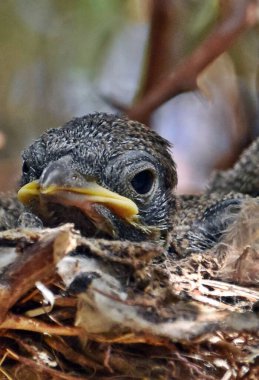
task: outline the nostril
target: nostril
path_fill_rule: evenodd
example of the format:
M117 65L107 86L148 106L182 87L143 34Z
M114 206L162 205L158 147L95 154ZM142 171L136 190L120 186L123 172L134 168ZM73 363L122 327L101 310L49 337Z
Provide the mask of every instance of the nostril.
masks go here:
M77 181L79 178L80 177L79 174L75 173L71 176L71 178L73 181Z
M63 178L64 176L63 168L55 163L51 163L47 168L45 168L39 180L40 185L43 187L47 187L51 185L60 185L61 182L64 182Z
M65 156L58 160L50 163L43 171L39 180L40 185L43 187L47 187L51 185L60 186L64 186L64 183L67 183L68 176L70 171L69 168L71 168L72 164L72 160L71 156ZM70 178L76 174L74 173L73 173Z

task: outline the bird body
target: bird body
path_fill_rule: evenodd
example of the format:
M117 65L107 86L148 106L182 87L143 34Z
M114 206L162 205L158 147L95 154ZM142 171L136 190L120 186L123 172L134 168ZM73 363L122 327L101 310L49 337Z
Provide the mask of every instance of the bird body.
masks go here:
M17 223L20 217L25 211L24 206L17 200L17 196L12 194L0 194L0 231L18 227L18 223Z
M179 208L176 216L175 227L171 233L172 251L176 252L179 256L184 256L192 252L200 252L212 247L219 242L222 236L227 229L235 220L244 202L250 198L255 199L259 204L259 138L257 138L248 149L243 152L233 168L225 171L219 171L214 173L204 193L200 195L184 195L179 198Z

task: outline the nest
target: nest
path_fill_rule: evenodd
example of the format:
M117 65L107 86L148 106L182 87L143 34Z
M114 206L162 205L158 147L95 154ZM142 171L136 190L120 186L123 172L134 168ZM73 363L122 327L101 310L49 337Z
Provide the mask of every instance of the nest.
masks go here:
M220 244L210 251L180 259L168 254L160 247L149 242L136 243L84 238L68 224L55 229L37 230L11 230L0 233L1 266L0 309L0 348L1 354L0 379L167 379L259 379L259 341L258 337L259 317L259 293L258 289L259 269L259 206L257 201L249 201L243 208L234 224L226 233Z

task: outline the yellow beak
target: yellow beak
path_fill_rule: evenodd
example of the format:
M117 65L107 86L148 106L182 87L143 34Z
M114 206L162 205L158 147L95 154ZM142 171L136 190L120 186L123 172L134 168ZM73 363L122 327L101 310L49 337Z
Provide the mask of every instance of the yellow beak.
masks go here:
M107 189L99 185L95 182L87 182L84 187L70 187L51 185L47 187L42 187L38 181L32 181L21 188L18 192L18 198L20 202L27 205L32 201L42 196L45 197L54 198L58 203L59 197L63 200L61 203L77 207L83 210L88 209L87 205L95 203L103 204L117 215L122 218L127 220L136 218L138 211L137 205L131 200Z

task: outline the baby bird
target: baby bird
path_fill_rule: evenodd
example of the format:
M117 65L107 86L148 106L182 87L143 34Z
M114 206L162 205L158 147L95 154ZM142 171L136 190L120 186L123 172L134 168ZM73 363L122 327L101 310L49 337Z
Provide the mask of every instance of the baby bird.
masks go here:
M157 134L138 122L100 112L71 120L61 128L48 130L27 149L23 152L23 165L21 183L21 188L18 193L18 198L33 215L37 215L45 226L54 226L71 221L85 236L137 241L151 240L166 245L170 252L183 256L191 252L198 252L210 248L220 240L222 234L238 213L243 201L249 196L257 196L259 192L259 138L231 171L226 174L217 174L211 182L209 187L203 195L177 197L174 192L177 182L176 166L169 150L171 145Z
M219 242L222 236L228 228L236 219L241 208L251 200L259 203L259 138L257 138L246 151L245 150L235 165L231 169L214 173L205 192L199 195L182 195L179 199L179 208L176 214L174 226L171 232L171 251L176 253L181 256L185 256L190 253L203 251L212 247Z
M168 142L140 123L121 117L101 113L97 113L71 120L61 128L48 130L23 153L23 163L21 183L22 187L19 191L18 196L19 200L26 205L31 212L39 217L45 226L54 226L66 222L72 222L85 236L108 237L115 239L126 239L134 241L140 241L148 239L165 241L172 226L173 218L176 208L176 199L174 191L177 181L175 164L169 152L169 146Z

